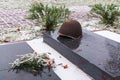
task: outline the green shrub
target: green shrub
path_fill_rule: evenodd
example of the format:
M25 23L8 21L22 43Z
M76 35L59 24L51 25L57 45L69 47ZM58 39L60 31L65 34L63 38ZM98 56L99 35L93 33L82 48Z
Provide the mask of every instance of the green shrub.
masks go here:
M69 18L70 11L66 8L64 7L66 6L62 6L58 7L51 5L53 6L45 5L41 4L43 3L33 3L29 10L30 12L30 18L33 19L37 19L40 23L41 21L43 28L44 26L45 31L49 31L54 30L57 26L58 28L58 24L62 23L64 20Z
M113 26L114 22L118 20L118 16L120 16L120 10L119 9L116 5L112 4L106 5L98 4L94 4L96 5L92 6L91 12L94 13L98 14L101 19L102 22L108 25L109 25Z

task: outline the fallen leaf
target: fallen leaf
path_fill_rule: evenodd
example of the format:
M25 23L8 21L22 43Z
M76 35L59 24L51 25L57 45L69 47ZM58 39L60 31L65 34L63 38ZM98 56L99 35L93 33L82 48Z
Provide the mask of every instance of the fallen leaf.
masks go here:
M68 68L68 65L65 65L63 66L65 70L66 69Z
M49 55L52 55L50 54L52 53L48 52Z
M59 58L62 58L60 55Z

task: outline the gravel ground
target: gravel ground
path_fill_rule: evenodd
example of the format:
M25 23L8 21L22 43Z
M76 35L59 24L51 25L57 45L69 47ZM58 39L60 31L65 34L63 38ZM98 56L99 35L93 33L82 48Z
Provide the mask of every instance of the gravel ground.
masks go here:
M92 5L97 3L101 3L106 4L114 3L118 5L120 5L120 0L0 0L0 9L28 9L31 4L32 3L36 1L39 2L51 4L60 5L64 5L64 4L69 7L70 6L79 6L88 5Z
M82 27L91 31L101 30L106 29L105 26L106 25L99 25L97 24L99 20L99 19L91 17L88 15L91 8L87 6L90 5L92 5L98 3L103 3L103 2L108 4L109 3L114 3L118 5L119 5L120 1L118 0L0 0L0 42L2 43L6 42L10 42L22 40L28 40L36 38L39 38L41 33L40 32L40 27L35 26L32 21L29 20L25 18L28 10L31 4L36 1L41 2L47 4L47 3L52 4L59 5L63 5L65 4L73 13L71 14L71 18L77 20L81 23ZM108 29L109 30L113 31L114 30ZM119 30L118 32L120 32Z

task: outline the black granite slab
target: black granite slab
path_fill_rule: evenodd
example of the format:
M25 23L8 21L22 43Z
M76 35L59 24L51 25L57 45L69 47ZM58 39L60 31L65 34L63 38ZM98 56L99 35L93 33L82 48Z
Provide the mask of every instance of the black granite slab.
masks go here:
M51 32L47 33L44 34L44 41L68 59L80 68L85 72L95 79L96 80L120 80L120 43L116 42L101 36L91 32L84 30L83 31L83 37L80 39L72 39L67 37L63 37L59 36L59 35L58 31Z
M33 51L33 49L25 42L20 42L22 43L18 43L6 45L1 45L0 48L0 80L61 80L52 70L48 73L42 73L42 76L38 75L39 76L34 76L34 75L28 72L22 71L18 73L17 73L10 71L8 72L9 67L10 69L10 64L8 64L12 62L18 57L15 55L20 55L28 53L32 53Z

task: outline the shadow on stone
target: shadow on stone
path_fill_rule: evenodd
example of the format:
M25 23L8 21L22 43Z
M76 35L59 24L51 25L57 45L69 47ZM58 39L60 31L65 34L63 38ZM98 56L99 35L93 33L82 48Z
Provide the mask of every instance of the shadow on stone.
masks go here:
M81 43L81 38L73 39L69 37L65 36L61 36L60 34L57 38L59 41L68 47L72 49L74 49L78 48L80 43Z

